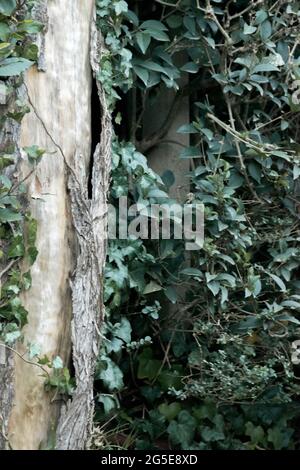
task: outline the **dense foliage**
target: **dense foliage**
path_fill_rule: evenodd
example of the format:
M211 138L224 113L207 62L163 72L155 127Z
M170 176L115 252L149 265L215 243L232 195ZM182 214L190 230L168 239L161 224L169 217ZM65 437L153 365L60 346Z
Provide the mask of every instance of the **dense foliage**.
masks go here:
M20 292L29 288L31 283L29 268L36 258L35 240L36 230L36 223L31 217L27 209L25 181L18 181L15 172L15 166L21 151L27 156L30 163L35 165L44 152L35 146L22 149L17 148L14 139L23 117L29 110L27 103L27 98L22 91L22 73L30 67L37 59L38 49L33 40L33 35L42 30L42 25L30 17L30 4L26 11L22 8L21 3L14 0L6 0L0 4L0 131L1 138L0 159L1 174L0 179L0 229L1 245L0 249L1 281L0 326L0 339L10 345L14 344L15 340L21 336L21 329L26 323L27 313L21 303L19 296Z
M134 448L229 449L259 448L266 449L300 448L296 422L299 413L299 371L291 360L291 345L299 336L300 310L299 255L299 105L295 95L295 82L299 77L299 1L158 0L154 2L97 0L98 25L105 37L107 51L102 59L100 79L105 87L116 121L116 136L114 144L111 200L117 207L118 197L126 195L133 202L171 202L166 193L175 180L170 169L158 177L148 166L144 153L160 142L168 128L169 122L156 135L144 136L141 129L146 103L158 104L165 87L176 90L174 105L184 96L190 96L191 120L177 130L190 136L190 146L178 152L178 158L190 159L190 191L186 198L205 203L205 241L203 249L191 253L188 265L183 242L176 240L147 241L130 239L110 242L105 285L107 312L105 339L99 360L95 386L99 393L96 419L108 445ZM133 124L126 134L117 102L121 96L128 104L135 99L131 118ZM187 74L189 78L187 86L179 79ZM185 64L180 65L183 50Z

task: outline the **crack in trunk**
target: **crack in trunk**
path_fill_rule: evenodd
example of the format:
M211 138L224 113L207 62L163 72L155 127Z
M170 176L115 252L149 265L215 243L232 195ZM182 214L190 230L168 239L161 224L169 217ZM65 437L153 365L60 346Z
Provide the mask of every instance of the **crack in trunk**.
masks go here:
M74 170L76 177L71 173L69 179L69 185L73 222L76 229L79 252L74 278L71 282L73 311L72 330L73 361L77 386L72 399L62 412L57 431L56 449L83 449L91 431L93 418L93 389L94 373L100 345L100 330L104 315L103 294L103 272L106 256L107 220L107 196L109 188L112 130L111 116L107 106L105 94L101 84L97 82L98 94L102 113L99 132L100 140L93 155L90 200L86 183L88 176L80 154L75 155ZM104 48L102 36L97 30L94 16L91 35L91 65L95 77L99 69L100 56Z

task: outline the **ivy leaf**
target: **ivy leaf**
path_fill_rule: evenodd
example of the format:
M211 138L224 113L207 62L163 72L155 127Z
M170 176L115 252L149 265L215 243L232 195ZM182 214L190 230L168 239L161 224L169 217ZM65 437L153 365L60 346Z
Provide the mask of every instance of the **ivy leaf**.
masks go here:
M30 343L29 346L28 354L30 359L34 359L32 358L39 356L41 353L41 349L40 345L39 345L35 343Z
M223 432L216 429L211 429L210 427L206 426L201 430L201 435L203 439L207 442L213 442L220 441L225 439L225 436Z
M128 4L123 0L119 0L121 1L117 1L114 5L114 8L117 16L121 15L120 14L128 11Z
M122 339L125 343L129 343L131 340L131 336L132 330L131 325L129 321L126 317L122 317L120 322L115 325L114 326L113 332L116 337Z
M63 369L63 363L62 359L58 356L56 356L52 363L53 370L54 369Z
M173 420L169 425L167 429L169 436L171 440L174 444L180 444L182 449L188 448L191 444L193 440L196 428L196 421L194 417L187 411L183 410L178 415L177 421Z
M146 348L138 357L138 365L139 363L137 375L139 379L146 379L153 380L157 375L161 367L161 361L153 358L152 354L152 350L150 348Z
M262 427L260 426L254 426L252 422L247 422L246 425L245 435L249 436L251 438L251 442L254 444L256 444L263 443L265 438L265 433Z
M32 64L33 66L33 62L27 59L23 58L8 58L0 62L0 76L4 77L15 76L16 76L28 69Z
M123 381L123 374L119 367L108 357L104 357L101 362L105 368L100 371L99 377L103 382L106 387L111 391L121 390L124 384Z
M4 223L8 222L12 222L21 221L23 218L21 214L17 212L12 211L8 209L4 209L0 208L0 221Z
M39 146L34 145L30 147L24 147L23 149L26 153L28 157L29 162L32 164L38 162L45 152L45 150L38 147Z
M5 342L8 344L12 344L21 337L21 333L18 329L17 331L10 332L5 335Z
M104 410L104 412L106 415L110 413L113 409L115 409L118 404L114 396L106 394L100 394L97 398L99 403L102 403Z
M16 8L17 4L16 5L16 0L1 0L0 9L0 14L7 16L10 16Z
M181 410L182 408L181 404L177 402L174 402L169 404L165 403L161 404L158 408L158 411L169 421L171 421L175 419Z

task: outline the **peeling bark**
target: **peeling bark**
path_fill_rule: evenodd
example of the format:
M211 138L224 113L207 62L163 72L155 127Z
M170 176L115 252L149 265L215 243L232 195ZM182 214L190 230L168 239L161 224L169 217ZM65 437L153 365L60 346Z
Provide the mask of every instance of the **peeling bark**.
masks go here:
M24 329L25 345L20 345L18 351L24 353L27 342L39 344L44 354L51 358L59 355L66 362L70 359L71 347L76 377L76 389L71 401L62 409L61 403L52 403L51 396L44 390L44 380L39 369L25 363L19 358L10 356L10 361L4 371L0 363L0 379L4 377L4 384L0 385L0 409L5 416L0 417L5 426L4 433L0 434L0 448L5 446L8 438L13 449L37 449L48 441L49 431L57 429L57 449L83 449L88 436L93 417L93 375L99 348L101 322L103 317L102 276L106 250L106 197L108 192L111 143L111 119L106 104L104 92L98 83L99 98L102 109L102 118L99 124L99 144L94 154L92 180L92 198L88 200L88 177L91 148L91 105L92 71L97 74L101 47L101 38L96 31L93 16L94 0L43 0L35 14L45 25L44 37L39 38L41 53L38 67L31 69L26 75L24 91L32 111L22 121L20 138L16 135L14 140L21 147L35 145L46 149L46 153L27 185L31 213L38 223L37 247L39 252L37 260L32 269L32 288L23 295L23 303L29 313L28 324ZM21 152L20 180L29 173L29 166Z

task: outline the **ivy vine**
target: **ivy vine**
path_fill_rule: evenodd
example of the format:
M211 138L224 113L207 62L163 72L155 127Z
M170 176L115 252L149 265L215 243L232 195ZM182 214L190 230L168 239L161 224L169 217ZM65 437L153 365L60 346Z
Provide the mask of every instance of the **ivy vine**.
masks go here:
M177 103L184 95L190 97L192 119L177 130L190 136L190 146L178 152L178 158L189 159L191 170L188 174L193 201L205 203L205 241L203 249L193 253L187 268L183 242L176 240L110 240L106 273L105 296L107 309L106 338L100 355L95 386L99 390L97 420L104 426L110 416L107 445L141 449L157 448L186 449L267 449L300 448L296 420L299 415L299 371L291 359L291 345L299 336L300 309L299 276L299 106L293 98L294 84L299 76L299 1L225 2L221 0L191 0L143 2L97 0L98 25L105 38L107 48L99 78L105 88L116 117L116 134L113 152L111 200L117 207L119 196L127 196L132 203L169 202L167 191L175 181L170 168L160 177L150 169L144 154L163 140ZM141 126L147 101L159 109L160 95L166 87L176 90L173 113L170 108L169 121L152 136L142 135ZM120 97L129 103L133 96L137 104L126 136L118 104ZM189 76L188 85L182 85L182 74ZM186 60L183 66L177 56L183 52Z

